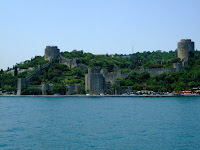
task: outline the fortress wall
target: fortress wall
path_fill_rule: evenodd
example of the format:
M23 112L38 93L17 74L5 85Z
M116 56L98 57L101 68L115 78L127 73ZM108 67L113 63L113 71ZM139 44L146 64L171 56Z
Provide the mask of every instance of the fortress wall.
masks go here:
M88 68L88 67L82 64L80 64L78 63L79 59L77 58L68 59L61 56L60 57L60 63L67 65L69 68L75 68L75 67L85 70L89 69Z
M118 72L114 72L108 73L109 72L105 69L102 69L101 72L103 76L104 77L106 82L109 82L113 84L118 78L123 78L123 79L127 78L130 74L131 73L122 73L122 71L120 70L116 71Z
M122 89L124 88L119 88L118 92L120 93L118 94L128 93L129 95L132 91L132 87L130 86L126 87L128 88Z
M75 94L75 85L73 84L69 84L67 85L68 89L67 94L70 95Z
M104 82L104 90L112 88L112 87L111 83L106 82L105 84Z
M107 75L108 74L108 70L106 69L101 69L100 73L104 75L103 76Z
M180 63L174 63L173 66L174 69L175 67L177 72L181 70L182 68L182 64Z
M132 72L132 71L129 73L123 73L121 76L121 78L125 79L129 77L129 76Z
M53 63L53 59L51 58L50 57L50 61L46 64L43 66L39 65L37 70L34 71L29 77L25 78L18 78L17 85L17 95L21 95L21 90L22 86L27 85L31 84L29 83L32 82L34 76L36 75L40 75L42 69L45 69L50 67Z
M30 89L31 88L37 88L41 90L42 90L42 85L30 85L26 88Z
M117 73L109 73L105 75L104 76L106 82L110 82L111 84L114 83L114 82L117 78Z
M84 85L75 85L75 90L76 94L79 94L82 88L84 88Z
M30 84L30 82L32 82L33 77L36 75L40 75L41 71L41 67L39 68L32 73L27 79L26 77L26 84Z
M60 63L67 65L69 68L75 68L75 67L79 68L83 70L87 70L88 68L88 67L82 64L80 64L78 63L79 59L78 58L68 59L61 56L60 57Z
M42 70L45 69L49 68L53 63L53 59L50 59L50 62L49 62L43 66L39 65L37 70L34 71L30 76L26 78L26 84L30 84L30 82L32 82L33 77L36 75L40 75Z
M76 58L72 58L71 61L71 68L74 68L78 66L78 60L80 59Z
M103 92L104 90L104 86L103 86L104 84L103 75L99 73L89 73L85 75L85 90L90 92L90 94L99 94Z
M70 69L71 67L72 60L70 59L65 58L61 56L60 57L60 63L67 65Z
M88 71L88 67L87 66L82 64L78 64L77 67L78 68L79 68L86 71L87 69Z
M151 75L149 76L154 76L159 75L165 73L169 73L169 74L177 71L177 69L175 68L171 68L163 69L165 68L160 68L158 69L147 69L137 70L133 70L133 72L139 73L146 72L147 72Z

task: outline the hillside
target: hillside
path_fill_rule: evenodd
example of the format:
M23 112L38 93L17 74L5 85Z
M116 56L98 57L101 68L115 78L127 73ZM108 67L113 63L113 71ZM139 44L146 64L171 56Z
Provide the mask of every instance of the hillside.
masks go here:
M110 55L107 54L103 55L96 55L89 53L85 53L82 51L77 51L75 50L71 52L61 52L61 56L62 56L68 59L77 58L80 63L88 67L93 67L97 68L106 69L110 72L113 72L117 70L122 70L122 72L130 72L134 69L142 69L149 68L147 69L162 68L171 68L175 62L181 61L177 57L177 51L162 52L161 50L150 52L135 53L130 55L118 55L120 54ZM191 58L189 66L184 68L179 72L175 72L171 74L166 73L152 77L146 72L140 73L142 74L133 73L126 79L120 79L122 88L132 87L133 91L142 90L165 91L171 92L172 91L177 91L183 89L190 89L196 87L200 85L200 72L198 68L200 67L200 52L195 50L195 59ZM78 68L70 68L64 64L59 63L59 61L55 60L54 64L47 69L43 70L40 75L34 77L34 79L29 85L40 85L43 83L53 84L57 89L57 93L59 90L58 86L63 88L66 84L78 84L84 86L85 82L85 75L88 71ZM44 57L39 56L35 56L35 57L22 63L15 65L12 69L8 68L7 72L1 69L0 76L0 91L16 93L17 83L17 78L27 78L32 72L38 68L38 65L45 65L48 61L44 60ZM56 89L53 90L51 94L55 93Z

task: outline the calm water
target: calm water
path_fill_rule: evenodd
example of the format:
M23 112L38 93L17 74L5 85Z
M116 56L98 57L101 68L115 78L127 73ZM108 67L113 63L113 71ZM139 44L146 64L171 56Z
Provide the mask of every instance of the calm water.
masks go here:
M200 97L186 97L154 98L127 98L79 98L75 97L71 98L62 98L28 97L0 97L0 149L72 149L76 150L81 149L154 149L200 149Z

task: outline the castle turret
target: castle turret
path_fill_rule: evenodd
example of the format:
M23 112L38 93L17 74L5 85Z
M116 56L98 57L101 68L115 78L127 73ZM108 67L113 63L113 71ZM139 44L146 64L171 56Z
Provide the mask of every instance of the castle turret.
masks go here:
M60 48L59 50L57 46L46 46L45 51L45 60L50 60L51 58L55 58L56 59L60 57Z
M183 39L179 42L178 43L178 58L180 58L183 62L187 62L189 57L189 53L191 52L194 53L194 43L195 42L191 41L191 39Z
M100 69L93 68L89 68L88 70L88 74L85 75L85 90L89 92L91 94L99 94L104 92L103 85L104 81L103 80L103 76L100 72Z

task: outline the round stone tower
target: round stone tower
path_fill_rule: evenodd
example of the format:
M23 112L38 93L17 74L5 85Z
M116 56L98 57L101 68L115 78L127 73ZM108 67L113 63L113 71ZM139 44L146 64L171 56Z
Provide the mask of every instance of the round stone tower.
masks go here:
M191 52L195 53L194 52L194 42L190 40L192 39L183 39L179 42L178 43L178 58L179 58L183 61L185 62L188 61L190 51Z
M45 60L50 60L52 58L59 58L60 56L60 48L59 50L57 46L46 46L45 51Z

